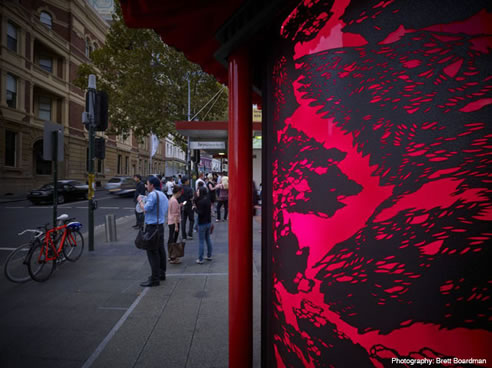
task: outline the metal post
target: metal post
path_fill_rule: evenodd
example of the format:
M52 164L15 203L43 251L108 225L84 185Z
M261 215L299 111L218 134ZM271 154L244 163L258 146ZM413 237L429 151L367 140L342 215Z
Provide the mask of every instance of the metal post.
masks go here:
M88 229L89 251L94 251L94 198L95 194L94 187L95 180L94 169L94 158L95 126L95 112L94 106L96 95L96 79L94 75L89 75L88 94L88 101L89 125L89 145L88 190Z
M58 187L57 182L58 172L58 131L52 131L53 139L52 143L53 155L53 178L54 182L53 197L53 227L57 227L57 209L58 195L57 191Z
M116 219L114 214L109 214L105 216L105 228L106 242L112 242L117 241Z
M190 186L192 185L191 174L191 159L190 142L190 138L188 135L187 140L187 175L190 181ZM190 84L190 80L189 73L187 77L188 87L188 106L187 117L187 121L191 121L191 99Z
M252 269L252 174L252 116L251 79L248 53L246 49L242 49L230 55L228 80L229 84L229 121L228 125L229 167L229 294L229 366L237 368L252 368L253 356L253 310Z

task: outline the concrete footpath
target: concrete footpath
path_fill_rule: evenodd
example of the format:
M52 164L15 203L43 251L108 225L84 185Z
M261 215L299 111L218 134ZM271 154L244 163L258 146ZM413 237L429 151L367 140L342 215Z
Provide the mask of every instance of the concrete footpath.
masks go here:
M106 244L104 230L101 226L96 232L95 251L89 252L86 238L84 256L75 263L65 262L58 267L50 279L42 284L32 281L22 284L14 284L0 277L0 367L64 367L167 367L228 367L228 255L227 222L216 223L213 235L213 260L200 265L195 263L198 252L197 233L186 245L185 256L179 265L168 264L167 278L159 287L143 288L138 285L151 274L145 252L135 248L133 242L137 231L131 228L134 223L134 216L118 219L118 241ZM260 367L260 277L261 254L259 224L253 222L254 250L253 256L254 334L254 367Z

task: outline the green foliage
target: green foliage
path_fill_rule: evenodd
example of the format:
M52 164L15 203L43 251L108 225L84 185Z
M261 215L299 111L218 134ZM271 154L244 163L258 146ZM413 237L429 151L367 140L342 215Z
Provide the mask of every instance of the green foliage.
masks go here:
M148 29L132 29L125 26L118 2L115 2L116 12L104 45L91 53L92 64L81 64L78 70L78 75L74 84L85 91L89 74L95 74L97 78L97 89L106 91L109 96L109 108L110 134L127 136L132 131L139 137L148 136L151 131L163 138L169 133L176 135L174 121L187 120L188 76L190 80L191 100L191 113L192 117L218 92L222 89L220 96L201 111L197 118L201 120L227 120L227 89L212 77L201 70L199 66L188 61L183 54L163 43L157 33Z

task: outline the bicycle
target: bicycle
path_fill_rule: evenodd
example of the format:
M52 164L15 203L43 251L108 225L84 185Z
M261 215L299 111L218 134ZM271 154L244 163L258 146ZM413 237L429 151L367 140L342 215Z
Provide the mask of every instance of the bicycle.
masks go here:
M35 244L44 242L44 237L49 228L49 224L33 229L26 229L18 234L20 237L26 233L33 233L32 237L29 241L18 246L14 251L10 253L5 262L4 267L4 273L7 279L16 283L23 283L29 281L31 277L28 270L27 263L29 252ZM67 214L63 214L57 217L57 225L66 224L72 220ZM62 238L60 233L55 240L56 244Z
M14 251L10 253L6 260L4 267L4 273L7 279L16 283L24 283L31 279L27 266L27 257L31 248L37 243L41 243L46 230L41 232L41 227L37 229L27 229L17 234L21 236L27 233L33 233L33 236L29 242L19 245Z
M39 282L43 282L49 279L55 269L58 262L63 261L62 255L67 260L73 262L77 261L82 255L84 247L84 240L80 230L83 225L79 222L73 221L51 229L47 231L42 242L38 242L31 248L27 257L27 261L28 271L32 279ZM58 237L61 231L61 238Z

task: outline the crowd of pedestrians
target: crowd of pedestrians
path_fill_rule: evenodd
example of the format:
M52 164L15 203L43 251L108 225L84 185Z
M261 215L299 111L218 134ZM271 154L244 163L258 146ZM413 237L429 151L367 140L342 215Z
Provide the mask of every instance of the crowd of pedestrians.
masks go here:
M178 257L167 258L164 246L164 226L167 222L169 233L167 244L177 243L180 236L183 240L192 239L195 230L198 234L199 242L197 264L202 264L206 261L212 261L213 245L210 236L214 229L211 217L216 216L216 222L227 221L228 213L228 198L229 186L227 173L219 173L199 174L192 188L189 178L185 175L163 178L153 174L143 181L141 175L133 175L136 183L134 199L136 203L136 223L133 228L140 229L158 229L159 239L157 249L146 250L151 272L151 276L140 285L146 287L158 286L166 277L167 260L172 264L178 264L182 262Z

